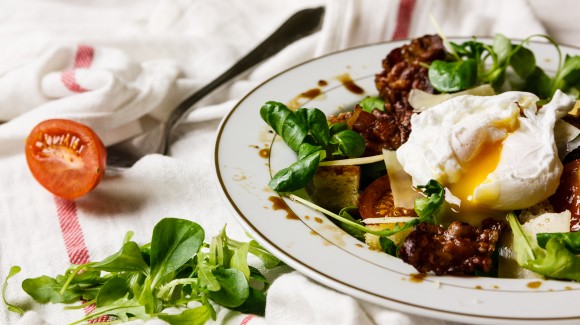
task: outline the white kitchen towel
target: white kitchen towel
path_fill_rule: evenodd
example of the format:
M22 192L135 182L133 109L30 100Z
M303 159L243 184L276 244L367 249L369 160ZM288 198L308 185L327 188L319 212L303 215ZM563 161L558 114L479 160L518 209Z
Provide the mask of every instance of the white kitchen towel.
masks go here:
M0 119L8 121L0 126L0 279L4 279L11 265L20 265L23 271L12 279L7 294L8 300L33 310L22 319L0 307L0 323L33 323L64 324L82 317L87 310L63 311L62 306L35 304L16 285L26 277L60 274L69 264L99 260L117 250L126 232L132 229L137 242L147 242L157 221L164 217L186 218L201 223L208 236L216 234L226 223L229 235L238 239L247 239L242 229L221 200L212 172L211 159L214 139L219 121L247 91L276 73L309 58L357 45L436 32L429 19L431 13L447 35L488 35L497 32L520 38L545 31L525 1L380 0L277 1L263 0L153 0L17 1L1 0L0 6L0 74ZM148 155L127 171L107 175L93 192L76 201L59 200L45 191L30 175L23 154L23 139L36 122L52 116L72 118L91 125L108 144L124 139L160 119L182 98L212 79L269 34L287 17L298 9L327 3L322 31L297 42L257 68L246 80L239 81L213 98L213 104L194 111L180 128L170 149L171 157ZM220 310L217 323L244 324L298 324L302 323L381 324L404 324L443 323L382 308L353 298L320 285L286 267L265 275L273 280L265 317L246 315ZM321 304L319 299L330 300L333 304Z
M14 110L4 110L0 118L7 122L0 127L0 139L5 144L2 148L2 154L11 154L21 152L23 140L34 126L44 120L52 118L62 118L76 120L91 127L102 139L107 146L144 132L144 126L151 126L166 118L168 110L176 105L176 99L181 98L177 84L179 69L176 63L170 60L158 60L145 62L140 64L132 60L123 52L114 48L96 47L81 44L77 46L60 46L48 49L45 55L7 73L0 80L0 87L5 89L0 98L0 104L6 107L14 107Z

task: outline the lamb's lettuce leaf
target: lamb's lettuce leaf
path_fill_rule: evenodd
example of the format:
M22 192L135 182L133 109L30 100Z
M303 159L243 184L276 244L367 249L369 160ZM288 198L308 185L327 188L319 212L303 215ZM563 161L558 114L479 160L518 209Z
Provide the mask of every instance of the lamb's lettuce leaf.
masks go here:
M566 279L580 281L580 258L575 255L569 250L561 239L555 236L548 239L543 249L530 234L526 233L513 213L509 213L507 218L513 233L514 238L513 243L513 249L515 253L517 262L520 266L550 278L561 279Z

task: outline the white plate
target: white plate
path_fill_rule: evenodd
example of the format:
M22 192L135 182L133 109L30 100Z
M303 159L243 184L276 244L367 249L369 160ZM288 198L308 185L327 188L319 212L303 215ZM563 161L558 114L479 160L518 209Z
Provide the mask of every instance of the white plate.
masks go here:
M580 323L580 309L573 307L580 297L580 284L556 281L542 281L469 277L429 277L418 279L414 268L389 255L374 251L345 233L324 216L297 203L285 201L289 209L278 209L280 197L267 186L273 172L287 166L297 159L295 155L270 129L260 118L259 109L265 102L272 100L288 103L297 100L306 107L316 107L329 114L351 109L356 102L367 95L376 95L373 76L381 70L381 61L391 49L401 46L406 40L359 47L312 60L278 74L249 93L223 120L218 133L215 150L215 171L228 204L232 207L242 225L256 240L289 265L309 277L344 293L393 309L425 316L463 322L495 324L502 323L527 323L535 322ZM534 51L538 64L548 71L555 71L557 63L557 54L553 46L534 42L530 47ZM365 94L355 94L338 79L346 74L365 90ZM312 100L299 95L313 89L321 89L321 94ZM580 50L562 46L566 53L580 54Z

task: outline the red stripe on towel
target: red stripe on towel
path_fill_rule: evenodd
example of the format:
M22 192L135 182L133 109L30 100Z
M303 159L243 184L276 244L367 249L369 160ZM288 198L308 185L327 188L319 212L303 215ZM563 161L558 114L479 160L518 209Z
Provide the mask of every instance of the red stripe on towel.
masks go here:
M77 83L76 79L75 70L69 69L70 70L65 70L61 72L61 82L70 90L74 92L80 93L85 92L88 90L83 88Z
M92 324L95 323L107 322L110 320L108 316L106 315L93 319L92 319L87 322ZM96 305L94 304L90 304L92 305L87 306L84 308L85 314L88 314L92 312L96 309Z
M74 69L83 68L89 68L92 64L94 56L94 48L90 46L84 45L79 45L77 49L77 51L73 67Z
M94 48L90 46L82 45L78 45L72 69L68 69L61 72L61 82L71 91L80 93L85 92L88 90L79 85L76 80L75 70L81 68L89 68L92 64L94 56Z
M240 325L246 325L253 319L255 315L251 314L247 315L240 323Z
M78 265L90 262L88 250L85 243L83 233L78 218L77 207L75 201L54 197L57 213L62 235L69 260L70 263ZM92 323L103 322L110 320L107 316L103 316L88 322ZM85 314L89 314L95 309L95 305L89 305L84 308Z
M408 37L409 31L410 26L414 9L415 8L416 0L400 0L399 8L397 16L397 23L396 28L393 35L393 40L403 39Z
M63 238L70 263L75 264L83 264L89 262L89 258L88 251L85 244L83 235L78 218L76 205L75 201L55 197L55 201L60 225Z

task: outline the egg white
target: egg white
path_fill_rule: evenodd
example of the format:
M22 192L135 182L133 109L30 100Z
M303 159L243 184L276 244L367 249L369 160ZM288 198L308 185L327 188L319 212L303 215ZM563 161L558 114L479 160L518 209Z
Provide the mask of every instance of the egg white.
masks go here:
M538 111L536 104L538 97L531 93L519 92L508 92L493 96L462 96L453 98L430 108L420 114L413 115L411 121L413 129L407 142L397 150L397 157L404 169L411 177L415 186L425 184L432 178L450 188L452 193L461 199L464 203L496 210L510 210L526 208L544 200L554 193L559 183L562 167L554 139L554 124L574 107L574 101L558 90L551 102Z

